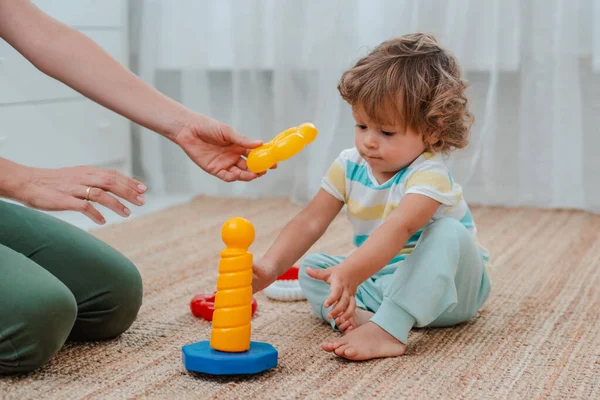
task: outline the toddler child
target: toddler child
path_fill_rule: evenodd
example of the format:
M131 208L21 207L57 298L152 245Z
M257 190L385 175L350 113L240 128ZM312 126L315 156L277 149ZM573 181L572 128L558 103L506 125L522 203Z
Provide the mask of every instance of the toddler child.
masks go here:
M412 327L444 327L461 323L474 316L486 300L490 291L488 251L477 243L475 222L459 187L443 162L443 154L466 145L473 116L469 113L457 59L428 34L409 34L383 43L343 74L338 87L340 94L351 106L356 123L354 148L343 150L332 164L322 182L322 188L305 208L287 224L265 255L254 267L254 291L262 290L296 262L322 235L345 204L354 232L354 244L358 247L347 257L313 253L304 259L300 271L299 281L315 314L346 334L324 341L322 349L352 360L399 356L405 352L409 332Z

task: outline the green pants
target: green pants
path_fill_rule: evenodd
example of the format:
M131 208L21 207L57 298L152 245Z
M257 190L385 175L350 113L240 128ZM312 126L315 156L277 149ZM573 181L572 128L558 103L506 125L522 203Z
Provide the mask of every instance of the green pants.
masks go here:
M481 254L468 230L458 221L446 218L435 221L424 228L422 235L414 250L405 260L387 266L358 287L356 297L357 306L375 313L371 320L403 343L407 343L408 334L412 327L442 327L455 325L465 321L474 316L488 297L491 286ZM341 263L345 257L312 254L305 259L301 267L299 277L300 284L315 314L335 327L335 322L326 317L331 307L324 309L323 304L329 294L329 285L306 275L306 267L317 269L324 269Z
M139 272L131 262L113 248L84 231L48 215L28 208L0 201L0 374L32 371L44 364L62 347L66 340L81 341L93 341L113 338L125 331L134 321L142 301L142 284Z

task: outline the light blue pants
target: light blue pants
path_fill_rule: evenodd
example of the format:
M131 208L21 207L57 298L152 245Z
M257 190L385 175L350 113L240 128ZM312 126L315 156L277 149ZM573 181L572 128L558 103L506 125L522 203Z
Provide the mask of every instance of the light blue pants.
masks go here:
M486 300L492 287L480 252L470 232L459 222L452 219L444 218L431 223L424 228L421 238L413 251L405 260L387 266L360 285L357 290L356 299L357 306L375 313L371 320L403 343L407 343L408 334L412 327L443 327L455 325L467 320L474 316ZM305 268L324 269L341 263L346 257L328 255L320 253L307 256L301 266L299 280L301 286L315 314L335 327L335 321L327 318L327 314L331 308L324 308L323 304L329 294L329 285L322 281L308 277Z

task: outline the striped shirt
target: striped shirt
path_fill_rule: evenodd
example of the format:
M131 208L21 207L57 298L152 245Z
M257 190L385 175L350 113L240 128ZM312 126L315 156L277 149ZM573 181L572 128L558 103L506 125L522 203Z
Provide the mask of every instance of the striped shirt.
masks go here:
M395 209L406 194L414 193L429 197L441 203L430 222L443 218L452 218L458 220L471 232L481 252L486 268L491 269L488 251L477 242L477 229L470 210L463 197L461 186L455 183L445 164L437 154L423 153L407 167L399 171L385 183L379 184L374 176L370 167L355 148L343 150L330 167L326 175L322 180L322 188L337 199L345 203L348 217L354 229L354 244L358 247L364 243L371 233L381 225ZM422 228L408 240L405 246L388 265L404 260L417 244L422 233Z

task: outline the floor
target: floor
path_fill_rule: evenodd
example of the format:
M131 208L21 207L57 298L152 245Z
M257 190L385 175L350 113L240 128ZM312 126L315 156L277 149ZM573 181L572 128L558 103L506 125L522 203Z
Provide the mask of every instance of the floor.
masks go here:
M356 363L343 360L321 350L321 340L336 334L313 314L306 301L285 303L268 299L262 292L255 295L259 307L252 321L252 340L271 343L279 352L279 367L255 376L215 377L187 372L182 363L182 346L210 338L211 324L191 315L189 304L193 295L215 291L220 252L224 247L220 233L224 221L236 215L251 220L257 235L249 250L258 258L267 250L286 222L301 210L284 199L257 200L201 197L183 204L92 231L94 235L113 246L136 264L144 280L144 302L135 323L121 337L104 342L68 344L45 366L34 373L0 379L0 399L42 398L47 399L142 399L370 399L534 399L600 399L600 249L600 215L572 211L473 207L481 242L490 250L494 267L492 294L478 315L461 325L442 329L416 329L410 334L406 356ZM352 249L351 226L342 214L308 253L346 254ZM171 199L149 199L145 212L171 204Z

